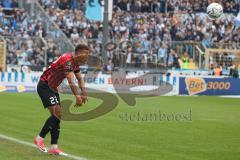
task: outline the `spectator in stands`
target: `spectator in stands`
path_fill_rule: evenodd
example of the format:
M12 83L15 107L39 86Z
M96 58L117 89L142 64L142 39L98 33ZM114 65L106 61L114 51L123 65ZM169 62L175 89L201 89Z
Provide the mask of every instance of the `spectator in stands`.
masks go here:
M12 0L12 8L18 8L19 7L18 2L17 0Z
M61 0L58 5L60 9L65 10L66 9L70 9L71 8L70 4L68 0Z
M157 55L158 59L158 63L164 64L165 65L166 64L167 52L167 45L166 45L162 42L158 50L158 54Z
M74 10L80 8L79 5L78 0L71 0L71 6L70 4L71 10Z
M144 49L145 54L146 53L150 53L149 52L151 49L151 43L150 38L146 35L145 34L142 41L142 45Z
M194 59L190 59L189 66L189 68L187 69L193 70L198 69L194 61L192 60Z
M8 9L13 8L12 4L12 0L3 0L2 4L3 8L10 8Z
M180 69L180 65L179 60L180 59L177 53L172 49L171 49L168 59L168 67L171 68L176 69Z
M27 50L28 48L26 43L22 43L21 46L20 50L17 51L17 56L18 64L21 65L29 65L28 60L28 51Z
M4 6L3 7L3 8L10 9L18 8L18 4L17 0L2 0L2 2L0 2L0 5Z
M124 11L128 11L127 10L128 7L127 7L129 4L127 0L118 0L117 6L122 10Z
M216 76L221 76L222 74L222 67L220 65L216 64L214 70L213 71L213 75Z
M109 58L108 63L105 67L107 67L105 69L108 74L111 74L113 71L113 65L111 60Z
M174 51L173 54L174 52L173 57L173 68L176 69L180 69L180 64L179 59L180 59L178 55L179 54Z
M56 4L55 0L39 0L40 4L41 4L45 7L52 7L56 5Z
M229 76L233 78L239 78L238 66L239 65L235 64L231 67L230 68Z
M190 60L189 56L187 52L184 52L183 57L181 59L181 69L189 69L189 66Z
M132 47L130 46L127 47L127 51L126 56L127 54L126 62L126 66L129 67L130 67L133 62L133 58Z
M43 49L38 47L37 46L33 52L32 56L31 57L31 65L36 66L38 65L43 66L45 65L45 54Z
M80 38L79 34L76 27L73 28L73 33L71 33L71 37L70 35L72 41L76 41L75 40Z
M174 53L175 55L174 50L171 49L171 50L168 56L168 61L167 65L170 69L171 68L173 67L174 57Z
M147 66L147 55L145 54L143 54L139 57L140 59L141 68L146 68Z
M207 34L205 34L203 39L201 43L202 44L204 48L210 48L212 45L212 41L211 37Z

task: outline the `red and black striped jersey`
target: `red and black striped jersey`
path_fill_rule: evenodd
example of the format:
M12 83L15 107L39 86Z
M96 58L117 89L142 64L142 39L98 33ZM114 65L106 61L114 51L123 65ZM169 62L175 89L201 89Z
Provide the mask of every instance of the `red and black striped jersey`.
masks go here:
M74 62L72 54L68 52L69 53L66 53L61 56L48 67L43 73L40 78L41 81L44 81L48 83L49 87L56 91L57 91L57 88L62 82L66 77L69 72L79 72L80 70L80 66L76 65Z

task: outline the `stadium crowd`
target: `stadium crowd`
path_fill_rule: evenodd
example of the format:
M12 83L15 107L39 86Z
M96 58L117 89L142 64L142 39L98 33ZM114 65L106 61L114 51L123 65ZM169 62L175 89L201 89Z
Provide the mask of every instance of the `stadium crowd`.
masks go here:
M142 0L138 1L134 0L115 0L115 5L121 9L121 10L131 12L145 12L152 13L152 12L156 13L160 12L161 13L169 12L178 13L182 13L205 12L208 5L209 4L213 2L217 2L222 4L224 9L224 12L237 14L239 10L239 0L167 0L169 1L163 0Z
M209 20L204 12L205 12L207 5L214 1L208 0L170 0L166 2L165 0L114 0L113 17L110 23L110 39L117 43L129 40L133 42L130 48L126 49L125 54L125 59L126 65L131 64L161 63L170 67L180 68L180 66L177 61L187 56L190 62L193 57L193 46L196 41L203 50L206 48L223 46L229 48L240 48L239 44L240 38L239 30L234 24L235 15L239 12L239 0L221 0L225 13L231 13L220 20L214 21ZM19 45L9 45L8 64L17 64L40 65L44 65L44 53L47 52L48 62L52 62L60 54L52 40L47 38L45 30L40 21L32 20L27 15L24 10L18 9L17 4L15 0L3 0L0 9L0 35L7 36L15 36L28 39L31 43L24 40L24 43ZM101 43L103 35L101 22L88 21L84 15L85 9L85 1L77 0L39 0L40 4L44 7L51 20L70 38L74 45L86 39L97 55L101 55ZM119 66L119 56L115 56L113 51L109 55L110 64L114 66ZM3 8L13 8L14 12L10 17L5 15L9 12L5 12ZM26 55L23 61L19 60L20 55ZM187 42L184 46L174 41ZM41 39L39 43L33 43L37 39ZM47 44L48 44L44 49L40 49ZM23 48L27 51L22 52ZM36 38L32 40L33 35Z
M45 53L47 53L48 58L47 62L50 63L60 55L59 51L57 49L56 44L52 43L52 39L46 38L46 32L43 26L41 21L31 19L25 10L19 8L16 0L3 0L0 6L0 36L4 36L7 41L7 53L6 62L8 65L33 66L37 67L38 66L45 66Z

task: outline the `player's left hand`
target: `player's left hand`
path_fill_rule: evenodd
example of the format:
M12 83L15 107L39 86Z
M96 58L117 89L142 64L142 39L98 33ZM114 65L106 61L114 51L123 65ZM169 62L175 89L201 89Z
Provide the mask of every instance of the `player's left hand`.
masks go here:
M86 92L84 92L86 91L82 92L81 96L83 104L84 103L85 104L88 100Z
M85 104L88 100L87 96L81 96L82 98L82 102Z
M74 107L78 107L82 106L83 101L81 96L79 95L77 96L76 97L76 103Z

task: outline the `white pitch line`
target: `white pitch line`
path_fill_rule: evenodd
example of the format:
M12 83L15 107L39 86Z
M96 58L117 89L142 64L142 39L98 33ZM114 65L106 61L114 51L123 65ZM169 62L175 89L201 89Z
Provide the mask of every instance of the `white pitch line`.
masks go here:
M7 140L21 144L32 147L36 148L36 146L34 144L24 141L11 137L4 135L0 134L0 139L3 139ZM64 157L72 158L70 159L77 160L88 160L85 158L73 155L66 153L68 154Z

